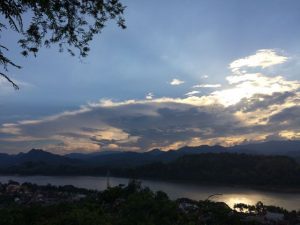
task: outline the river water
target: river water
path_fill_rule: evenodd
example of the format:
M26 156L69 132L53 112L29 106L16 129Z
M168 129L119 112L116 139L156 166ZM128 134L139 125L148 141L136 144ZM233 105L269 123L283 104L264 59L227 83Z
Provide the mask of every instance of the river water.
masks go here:
M155 191L161 190L167 193L171 199L176 199L181 197L185 197L196 200L203 200L214 194L220 194L222 195L217 195L211 198L211 200L218 201L222 201L226 203L231 207L236 203L254 204L259 201L261 201L265 204L279 206L291 210L300 210L300 193L283 193L264 191L250 189L246 188L215 185L211 186L205 185L161 181L145 180L141 180L143 186L146 186ZM29 182L41 185L51 184L54 185L72 185L79 187L91 189L104 190L107 186L107 177L79 176L0 176L0 182L4 183L10 180L14 180L20 182ZM127 184L130 179L124 178L109 177L109 182L112 187L120 184Z

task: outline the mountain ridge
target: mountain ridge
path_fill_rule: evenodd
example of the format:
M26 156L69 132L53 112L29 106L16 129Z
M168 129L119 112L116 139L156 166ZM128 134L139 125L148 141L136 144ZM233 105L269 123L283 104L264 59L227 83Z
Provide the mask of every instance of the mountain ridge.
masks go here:
M41 149L32 149L27 152L23 152L13 155L4 153L0 153L0 167L16 166L25 164L29 162L33 163L42 162L46 163L46 164L59 166L60 165L85 165L108 167L133 167L158 162L162 162L166 163L175 160L184 155L211 153L235 153L261 155L283 155L296 158L299 162L300 150L300 141L269 141L271 142L266 142L251 144L239 145L231 147L226 147L219 145L211 146L207 145L195 146L196 147L186 146L182 147L176 150L163 151L157 148L146 152L114 151L109 151L89 153L72 153L61 155L45 151Z

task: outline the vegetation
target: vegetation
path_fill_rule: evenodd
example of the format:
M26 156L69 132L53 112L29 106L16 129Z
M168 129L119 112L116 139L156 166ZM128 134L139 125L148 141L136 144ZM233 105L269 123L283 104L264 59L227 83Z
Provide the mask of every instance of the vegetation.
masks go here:
M73 48L78 50L80 56L85 57L89 50L89 43L93 38L94 35L100 33L109 19L114 19L121 28L125 28L125 22L122 16L125 8L118 0L45 0L41 1L27 0L0 0L0 13L2 17L0 24L0 34L6 30L10 29L20 34L21 38L18 43L22 49L21 55L27 56L31 52L35 57L41 47L49 47L54 44L58 44L60 52L66 49L72 56L75 55ZM8 66L12 66L18 68L22 68L11 60L6 53L8 50L7 46L0 45L0 63L7 73ZM17 89L20 87L4 72L0 72L0 75L6 79Z
M206 153L194 155L189 155L179 156L170 161L156 161L145 160L143 165L138 165L134 164L130 167L126 165L122 167L121 164L103 164L102 161L95 161L65 158L61 156L53 156L49 153L37 152L30 152L31 156L24 154L19 156L10 162L10 158L6 156L1 162L0 169L0 174L46 175L106 175L109 170L112 176L118 176L134 178L145 178L169 180L177 180L201 183L224 184L255 185L266 186L280 186L300 188L300 165L293 159L286 156L273 156L253 155L230 153ZM163 156L159 158L163 160Z
M12 203L0 206L0 224L11 225L97 225L155 225L159 224L170 225L180 225L209 224L213 225L222 224L262 224L258 219L265 217L266 213L271 212L276 213L282 217L280 223L274 222L269 224L297 224L300 213L295 211L289 212L281 208L270 206L264 206L261 202L253 206L237 205L236 210L228 207L225 203L206 200L196 201L188 199L184 199L170 200L166 194L160 191L154 192L148 188L142 187L140 182L132 181L126 186L120 186L109 188L102 192L98 192L85 190L87 197L75 202L60 202L56 204L35 203L31 204L24 204ZM55 190L59 192L66 190L63 187L59 188L49 187L49 191ZM41 188L45 191L47 186L35 186L37 192ZM69 187L66 189L72 191L85 191L78 189ZM251 207L251 212L243 211L243 207Z
M143 177L152 178L181 180L212 183L242 184L251 185L278 185L295 186L300 187L300 166L297 162L290 158L285 156L267 156L257 155L235 154L223 153L217 154L207 153L209 154L187 155L169 163L156 163L139 167L132 169L120 171L120 175L125 175L133 177Z

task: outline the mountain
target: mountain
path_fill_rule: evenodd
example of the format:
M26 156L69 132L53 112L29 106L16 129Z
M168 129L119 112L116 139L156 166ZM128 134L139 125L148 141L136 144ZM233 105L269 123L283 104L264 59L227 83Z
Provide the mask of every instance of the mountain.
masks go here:
M212 146L202 145L204 146L192 147L183 147L177 150L163 151L159 149L154 149L150 151L141 153L139 152L102 152L90 154L76 153L66 155L66 157L80 159L87 162L91 165L95 165L109 167L121 167L125 168L138 166L155 162L169 162L174 160L184 155L191 154L212 153L216 153L227 152L227 148L220 146Z
M300 157L300 141L273 141L249 144L239 145L229 148L231 152L232 151L241 153L254 154L275 155L285 155L295 157Z
M70 153L65 155L66 157L74 159L87 159L92 158L96 156L110 155L114 154L123 153L120 151L102 151L100 152L84 153Z
M221 153L228 152L228 148L218 145L213 146L205 145L200 145L202 146L191 147L187 146L180 148L177 150L178 154L182 155L191 154L211 153Z
M202 153L204 154L190 155L184 155L171 162L165 163L154 163L141 166L134 168L123 170L116 169L111 172L118 176L133 177L139 179L146 178L166 180L191 181L199 183L222 184L267 185L271 186L274 185L278 186L295 187L300 188L300 165L292 158L284 156L251 155L232 153L221 153L217 154L209 153Z
M163 151L159 149L154 149L147 152L131 152L109 151L84 154L85 153L73 153L65 155L58 155L38 149L33 149L26 153L21 153L14 155L10 155L2 153L0 155L0 173L15 173L34 174L38 173L57 174L97 174L107 172L107 169L112 169L116 168L121 169L134 168L145 165L157 163L169 163L187 155L195 155L213 153L238 153L254 155L283 155L293 157L296 161L300 162L300 141L274 141L270 142L266 142L253 144L239 145L232 147L224 147L219 145L213 146L204 145L195 147L186 146L177 150Z
M1 160L5 159L9 157L9 155L5 153L0 153L0 160Z
M33 149L26 153L20 153L16 155L0 154L0 169L7 171L14 171L17 167L19 172L30 170L31 171L37 170L37 168L46 167L56 168L61 167L68 167L70 170L75 167L81 170L85 169L90 170L90 168L129 168L143 165L158 162L163 162L165 163L170 162L184 155L191 154L197 154L213 152L226 152L226 148L219 146L200 146L198 147L184 147L177 150L166 151L162 151L158 149L154 149L150 151L142 153L136 152L128 152L110 151L91 153L86 154L82 153L72 153L64 155L63 156L55 154L38 149Z
M256 144L239 145L231 147L225 147L218 145L212 146L204 145L193 147L186 146L178 149L178 150L163 151L159 149L154 149L150 151L141 153L137 152L123 152L117 151L92 153L88 154L81 153L71 154L66 155L66 157L80 159L94 165L109 167L133 167L155 162L169 162L175 160L180 157L186 155L194 154L215 153L241 153L245 154L266 155L284 155L296 158L298 161L300 158L300 141L269 141L271 142L254 143Z
M17 161L23 163L21 162L32 161L42 161L46 163L63 163L70 160L69 158L62 156L38 149L33 149L26 153L20 153L14 157L16 160Z
M68 157L55 154L38 149L33 149L26 153L20 153L15 155L1 154L0 155L0 168L27 167L33 167L36 165L59 166L60 165L76 165L80 164L80 161L73 159L68 158Z

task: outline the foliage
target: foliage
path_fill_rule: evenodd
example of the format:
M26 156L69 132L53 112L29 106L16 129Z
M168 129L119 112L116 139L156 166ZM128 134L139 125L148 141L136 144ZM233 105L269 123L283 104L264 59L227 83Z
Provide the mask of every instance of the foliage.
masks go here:
M102 192L97 192L97 196L93 191L93 198L88 198L74 203L61 203L49 205L45 204L18 205L16 204L10 205L0 208L0 224L11 225L100 225L156 225L158 224L171 225L220 224L229 224L233 225L242 224L259 224L261 223L244 220L250 214L246 213L241 213L230 208L225 203L219 202L213 202L208 200L198 201L187 199L170 200L166 194L162 192L153 192L148 188L142 187L141 183L132 180L126 187L118 186L110 188ZM297 218L300 212L291 212L273 207L273 212L277 211L284 214L287 221L295 223L299 222ZM255 206L251 206L259 210L272 210L272 206L264 206L261 202ZM194 209L184 209L180 206L184 201L194 206ZM48 188L45 186L36 186L36 188ZM49 190L53 190L54 186L48 186ZM61 190L57 186L57 192ZM90 191L85 190L87 194Z
M41 47L49 47L54 44L58 44L60 51L67 50L71 55L75 55L73 48L79 50L79 55L83 57L87 56L89 49L89 43L93 38L94 35L100 33L108 20L112 19L117 21L117 23L121 28L125 29L125 22L122 16L125 8L118 0L43 0L39 1L29 0L2 0L0 3L0 12L4 18L0 23L0 33L9 28L18 33L23 37L18 42L23 51L21 52L25 57L31 52L35 57ZM6 56L7 47L0 45L0 63L6 72L9 65L20 69L20 66L16 64ZM18 86L4 73L0 72L0 75L8 80L18 90ZM30 21L26 21L28 17L31 17Z

